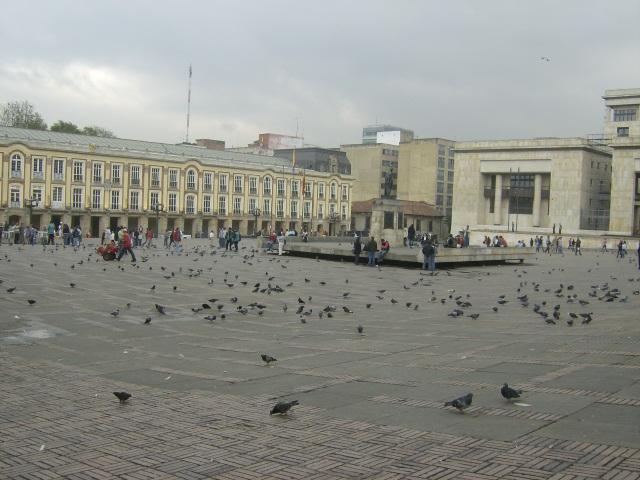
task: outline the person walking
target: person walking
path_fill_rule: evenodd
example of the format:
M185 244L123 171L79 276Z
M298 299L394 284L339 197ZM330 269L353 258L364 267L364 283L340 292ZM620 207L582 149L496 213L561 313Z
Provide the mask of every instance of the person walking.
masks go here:
M55 226L53 222L54 221L50 221L47 227L47 232L48 236L47 245L55 245Z
M227 231L225 235L225 250L230 250L232 246L233 236L233 231L231 227L230 227Z
M376 253L378 249L377 242L376 242L374 237L372 236L367 243L365 248L367 252L368 256L368 266L375 266L375 261Z
M220 228L218 232L218 241L220 249L225 247L225 242L226 232L224 226Z
M173 242L175 245L175 253L180 253L182 248L181 245L182 239L182 235L180 229L176 226L172 234L172 238Z
M353 246L354 260L354 264L358 264L359 263L359 259L362 249L362 245L359 236L356 236L355 239Z
M616 258L624 258L623 245L622 240L621 239L618 243L617 248L617 253Z
M128 229L122 228L123 235L122 236L122 241L118 255L116 259L120 261L123 255L126 253L130 254L132 258L132 263L136 263L136 258L134 253L132 249L132 239L127 230Z
M280 231L277 237L278 247L278 255L282 255L283 254L283 250L285 243L286 238L285 237L283 230L280 230Z
M581 240L579 237L575 240L574 245L574 254L577 255L582 255L581 248Z
M241 240L241 235L239 231L239 229L234 229L232 234L232 238L233 246L236 252L238 252L238 245Z
M410 249L411 247L412 249L415 238L415 232L416 234L415 228L413 222L408 228L407 234L409 246Z
M153 234L153 230L149 228L147 228L145 235L146 240L145 245L148 249L149 248L152 246Z
M426 241L422 249L422 252L424 256L423 269L428 270L433 274L435 270L435 263L436 251L435 247L431 241Z

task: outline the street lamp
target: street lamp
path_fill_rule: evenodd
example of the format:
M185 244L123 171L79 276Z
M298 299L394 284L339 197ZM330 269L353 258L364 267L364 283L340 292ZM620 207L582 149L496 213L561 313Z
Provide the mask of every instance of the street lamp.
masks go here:
M159 215L161 211L163 211L164 206L160 203L158 203L152 206L152 210L156 213L156 233L155 237L159 239Z
M29 217L27 222L24 223L27 225L29 225L31 221L33 207L37 206L39 202L38 198L33 197L31 198L24 199L25 205L29 210Z
M258 217L261 215L261 211L259 208L255 208L252 212L255 218L254 229L254 236L258 235L257 234Z

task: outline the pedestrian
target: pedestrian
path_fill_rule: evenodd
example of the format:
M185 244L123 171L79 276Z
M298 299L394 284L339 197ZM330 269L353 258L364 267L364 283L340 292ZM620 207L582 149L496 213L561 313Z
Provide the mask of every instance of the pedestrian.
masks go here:
M556 224L554 223L553 222L552 233L553 234L555 235L556 228Z
M63 226L62 230L63 234L63 244L66 246L70 245L71 241L71 232L69 226L65 223Z
M282 231L281 229L278 235L277 234L278 250L278 255L282 255L283 254L283 250L286 240L283 229Z
M383 259L388 253L390 249L390 245L388 241L383 238L381 238L381 243L380 250L378 254L378 264L381 264Z
M208 234L209 238L210 246L213 247L216 236L213 230L210 230L209 235Z
M233 246L236 252L238 251L238 245L241 240L241 235L238 228L237 230L237 228L233 230L232 238Z
M220 228L218 232L218 239L220 249L225 247L226 240L225 242L226 232L224 226Z
M225 235L225 250L230 250L232 246L233 236L233 229L230 227L227 231Z
M426 241L422 249L422 252L424 256L423 269L428 270L433 274L435 270L435 263L436 251L435 247L431 241Z
M617 253L616 258L624 258L623 245L622 241L621 239L618 243L617 248Z
M145 235L146 241L145 246L148 248L150 248L152 244L153 236L153 230L149 228L147 228Z
M558 230L558 235L561 235L562 233L562 225L560 222Z
M169 228L168 228L165 234L165 247L169 249L170 249L173 243L174 243L173 234L174 234L173 229Z
M577 255L582 255L581 248L581 240L579 237L575 240L574 245L574 254Z
M72 239L72 245L74 248L78 248L80 244L81 240L82 232L78 224L73 230L71 235Z
M136 258L134 253L132 249L132 241L131 237L128 232L124 227L122 230L123 234L122 237L122 241L118 255L116 259L120 261L123 255L126 253L130 254L132 258L132 263L136 263Z
M365 249L367 251L368 257L368 266L375 266L375 258L378 247L374 237L372 236L367 243Z
M133 246L134 248L139 246L140 237L140 233L138 229L136 228L133 233Z
M359 259L362 249L362 245L359 236L356 236L355 239L353 246L354 262L357 265L359 263Z
M626 240L624 240L622 246L623 254L623 258L627 255L628 251L628 246Z
M179 228L175 226L172 236L173 243L175 244L175 253L180 253L182 249L181 243L182 241L182 234Z
M467 225L463 235L463 246L466 248L468 248L470 244L469 226Z
M54 221L50 221L47 227L47 232L48 236L47 245L55 245L55 226L53 222Z
M416 231L415 230L414 224L412 222L408 228L407 235L409 244L409 248L412 248L413 246Z
M607 245L607 240L605 237L602 242L601 252L607 253L608 252Z

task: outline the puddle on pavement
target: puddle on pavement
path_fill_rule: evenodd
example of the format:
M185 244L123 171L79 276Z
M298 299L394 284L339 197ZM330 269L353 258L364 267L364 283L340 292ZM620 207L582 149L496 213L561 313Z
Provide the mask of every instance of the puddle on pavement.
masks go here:
M16 345L27 345L35 343L38 340L43 340L67 334L69 333L62 329L38 323L31 323L25 327L4 332L0 337L0 343Z

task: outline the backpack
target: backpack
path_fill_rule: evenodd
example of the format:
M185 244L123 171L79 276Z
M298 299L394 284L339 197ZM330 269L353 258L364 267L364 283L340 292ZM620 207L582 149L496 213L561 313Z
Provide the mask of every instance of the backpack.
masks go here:
M423 254L427 256L431 256L434 255L435 251L433 245L429 243L428 243L423 247L422 252Z

